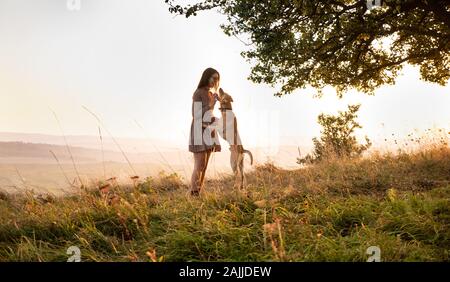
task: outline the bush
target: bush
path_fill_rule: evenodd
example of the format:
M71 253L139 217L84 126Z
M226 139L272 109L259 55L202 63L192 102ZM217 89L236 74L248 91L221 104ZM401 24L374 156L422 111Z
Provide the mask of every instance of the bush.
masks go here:
M302 164L314 163L332 157L336 157L340 158L345 157L358 157L372 145L370 141L366 136L366 145L359 144L353 134L356 128L362 128L360 124L356 122L357 114L356 114L360 107L360 105L349 105L347 111L343 112L339 112L337 116L321 114L318 117L318 122L323 128L320 139L313 138L314 148L314 152L305 156L304 158L298 158L297 163Z

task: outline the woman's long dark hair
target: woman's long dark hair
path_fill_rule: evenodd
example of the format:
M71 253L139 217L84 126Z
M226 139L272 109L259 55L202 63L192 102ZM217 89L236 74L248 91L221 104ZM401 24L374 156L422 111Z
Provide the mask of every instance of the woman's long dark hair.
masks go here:
M199 83L197 89L205 87L209 85L209 81L212 76L217 73L219 77L219 81L220 79L220 75L218 71L212 68L207 68L203 73Z

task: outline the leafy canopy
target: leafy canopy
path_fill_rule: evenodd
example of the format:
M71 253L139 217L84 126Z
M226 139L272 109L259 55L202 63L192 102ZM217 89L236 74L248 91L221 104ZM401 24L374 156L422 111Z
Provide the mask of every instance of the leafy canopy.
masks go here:
M377 88L385 84L394 84L396 78L405 63L419 66L422 80L445 85L450 77L450 1L440 0L383 0L381 6L369 7L368 2L376 4L381 1L348 0L208 0L185 6L178 5L179 0L165 0L171 13L180 14L187 17L194 16L201 11L215 9L227 16L227 23L221 26L227 35L239 37L247 36L249 49L241 53L253 65L249 80L258 83L266 83L279 89L276 95L281 96L310 85L320 91L326 84L335 88L340 96L351 88L370 94Z

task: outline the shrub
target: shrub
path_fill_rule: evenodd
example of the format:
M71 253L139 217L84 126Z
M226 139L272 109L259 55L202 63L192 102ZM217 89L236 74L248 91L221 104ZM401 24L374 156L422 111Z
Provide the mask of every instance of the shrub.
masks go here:
M366 145L359 144L353 134L356 128L363 128L360 124L356 122L357 115L360 105L349 105L347 111L343 112L340 111L337 116L321 114L318 117L318 122L322 127L321 135L320 139L316 138L313 138L314 150L312 154L308 154L303 158L298 158L297 163L302 164L314 163L332 157L336 157L340 158L345 157L358 157L372 145L370 141L366 136Z

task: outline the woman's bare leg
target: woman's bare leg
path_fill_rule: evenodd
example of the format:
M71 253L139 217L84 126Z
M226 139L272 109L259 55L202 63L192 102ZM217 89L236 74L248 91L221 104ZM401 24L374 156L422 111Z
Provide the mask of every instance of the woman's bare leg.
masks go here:
M205 170L207 158L207 152L197 152L199 153L194 153L194 168L193 173L191 179L191 192L194 193L199 193L202 187L202 181L204 177L203 175Z
M206 171L209 161L212 151L208 150L206 153L205 159L205 163L201 176L200 184L202 188L203 187L205 175L206 175Z

